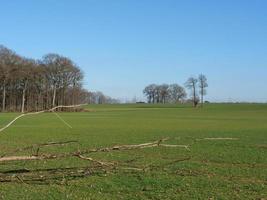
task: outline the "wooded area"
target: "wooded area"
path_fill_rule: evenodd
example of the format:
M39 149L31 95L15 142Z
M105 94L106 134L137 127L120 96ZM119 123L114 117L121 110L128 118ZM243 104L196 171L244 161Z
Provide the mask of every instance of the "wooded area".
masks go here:
M2 112L6 112L10 111L17 112L25 112L46 110L59 105L72 105L86 103L95 103L99 104L106 103L113 103L117 101L105 95L101 92L90 92L82 87L83 73L79 67L71 59L67 57L52 53L47 54L40 60L31 59L21 56L4 46L0 45L0 107Z
M31 59L18 55L13 51L3 46L0 46L0 97L2 101L0 101L1 109L3 111L19 111L23 112L43 110L51 108L60 105L64 105L77 104L86 102L89 94L82 86L83 74L79 67L69 58L56 54L47 54L40 60Z

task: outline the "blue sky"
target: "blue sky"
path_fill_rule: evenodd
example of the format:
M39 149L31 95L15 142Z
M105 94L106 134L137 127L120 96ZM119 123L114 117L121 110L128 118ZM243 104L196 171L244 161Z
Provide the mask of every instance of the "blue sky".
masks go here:
M8 1L0 0L0 43L25 56L36 58L41 58L45 53L54 52L70 57L81 67L85 74L85 87L91 90L100 90L109 95L123 99L136 97L143 98L142 91L147 84L154 83L178 83L182 85L190 75L206 74L209 80L209 86L207 99L213 101L267 101L267 86L267 0L205 0L201 1L197 0L95 0L46 0L42 1L30 0L18 0Z

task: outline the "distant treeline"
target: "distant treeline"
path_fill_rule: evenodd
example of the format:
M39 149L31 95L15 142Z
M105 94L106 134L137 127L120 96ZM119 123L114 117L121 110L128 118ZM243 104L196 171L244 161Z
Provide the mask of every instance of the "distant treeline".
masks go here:
M184 87L178 84L170 84L172 85L164 84L159 85L155 84L151 84L146 87L143 91L144 94L147 98L147 102L150 103L175 103L192 102L194 107L196 107L199 102L204 103L204 97L207 93L206 88L208 87L206 75L200 74L198 78L192 77L189 78L184 85L185 85L185 88ZM188 89L190 93L190 97L191 98L187 99L187 93L185 89Z
M23 112L28 111L37 111L51 108L58 105L66 105L86 103L108 103L114 101L114 100L106 96L100 92L90 92L83 88L82 83L84 77L81 70L70 58L52 53L46 55L40 60L36 60L24 57L19 55L13 51L1 45L0 46L0 111L19 111Z
M89 94L87 99L87 103L92 104L117 104L121 102L117 99L110 97L106 95L101 92L97 91L99 92L91 92L87 93Z

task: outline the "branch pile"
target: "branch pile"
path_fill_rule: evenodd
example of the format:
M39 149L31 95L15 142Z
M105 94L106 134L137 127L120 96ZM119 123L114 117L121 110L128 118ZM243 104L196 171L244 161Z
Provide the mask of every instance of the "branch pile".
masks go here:
M36 182L41 183L45 183L50 180L62 181L62 177L70 179L81 177L89 176L93 173L99 173L102 171L110 171L120 169L120 170L143 171L146 169L139 167L128 166L124 164L120 164L116 162L110 162L99 160L93 158L88 156L89 154L103 152L128 151L141 149L148 148L160 147L183 148L187 149L189 147L185 145L172 145L162 143L170 139L169 138L165 138L156 141L145 143L140 144L124 145L118 145L110 147L96 148L91 148L68 153L50 154L44 153L40 153L40 149L44 147L51 146L59 146L77 143L77 141L56 142L52 142L32 145L27 147L17 149L9 154L2 155L0 158L0 163L5 163L23 161L29 161L54 160L65 159L73 157L80 159L89 161L91 165L87 167L67 168L45 169L40 169L30 170L28 169L12 170L1 172L0 170L0 182L15 182L32 183ZM32 155L22 155L18 156L13 154L24 152L30 150L32 151ZM184 158L175 162L180 162L185 161L191 158Z

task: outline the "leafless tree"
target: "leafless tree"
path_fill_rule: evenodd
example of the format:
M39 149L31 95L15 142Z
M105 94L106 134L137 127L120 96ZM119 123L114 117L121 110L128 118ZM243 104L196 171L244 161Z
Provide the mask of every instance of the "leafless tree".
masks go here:
M176 103L180 102L184 99L185 99L187 95L185 89L181 86L177 84L171 84L169 87L169 91L168 91L170 99L171 102Z
M2 110L4 113L6 106L6 98L7 88L10 83L11 79L12 71L14 71L14 67L16 66L19 59L19 56L17 55L11 50L7 48L2 45L0 45L0 84L2 88Z
M192 100L194 108L195 107L197 106L199 99L198 101L198 96L196 88L197 87L198 79L193 77L191 77L186 81L185 86L187 88L191 91L192 95Z
M159 91L160 95L160 102L162 103L166 103L167 99L169 95L168 91L169 87L169 85L167 84L161 84L163 85L159 85L159 87L160 93Z
M207 79L205 75L201 74L200 73L198 80L200 91L201 101L202 107L204 103L204 97L207 93L206 89L208 86Z
M152 85L149 85L146 87L145 88L143 91L144 95L147 97L148 101L148 103L155 103L155 91L156 85L154 84L150 84Z

